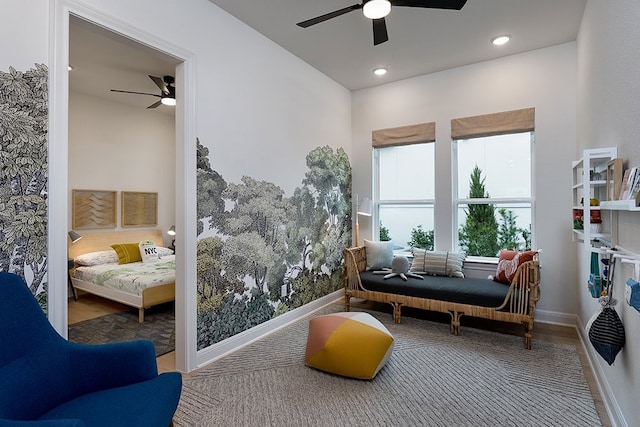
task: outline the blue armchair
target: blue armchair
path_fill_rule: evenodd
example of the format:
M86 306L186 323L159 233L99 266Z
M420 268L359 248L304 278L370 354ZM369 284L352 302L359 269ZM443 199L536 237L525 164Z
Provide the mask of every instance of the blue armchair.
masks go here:
M53 328L24 282L16 275L0 271L0 426L34 426L115 427L133 426L165 427L170 425L180 397L182 382L181 375L176 372L158 374L153 343L145 341L97 345L79 344L66 341Z

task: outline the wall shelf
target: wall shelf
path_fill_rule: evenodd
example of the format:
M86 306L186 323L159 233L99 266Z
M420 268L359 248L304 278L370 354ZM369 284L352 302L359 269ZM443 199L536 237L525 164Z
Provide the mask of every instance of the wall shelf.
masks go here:
M640 206L636 206L635 200L616 200L614 201L606 201L602 202L600 208L603 210L632 211L640 211Z

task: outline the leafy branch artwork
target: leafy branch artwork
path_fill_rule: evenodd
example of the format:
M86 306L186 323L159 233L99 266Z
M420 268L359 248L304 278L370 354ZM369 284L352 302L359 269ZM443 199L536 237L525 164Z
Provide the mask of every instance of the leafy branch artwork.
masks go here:
M237 183L226 182L220 174L212 169L209 160L209 150L198 142L197 152L198 202L198 234L207 234L198 241L198 349L204 348L297 307L301 306L338 289L342 279L342 251L351 241L351 167L345 152L340 148L336 152L328 146L315 148L306 157L307 170L300 186L288 198L281 188L272 183L245 176Z
M48 102L48 68L43 64L35 64L35 68L22 72L9 67L9 72L0 72L0 270L16 273L24 280L46 310L46 285L44 281L47 268L46 252L47 248L47 179L48 173L47 150Z

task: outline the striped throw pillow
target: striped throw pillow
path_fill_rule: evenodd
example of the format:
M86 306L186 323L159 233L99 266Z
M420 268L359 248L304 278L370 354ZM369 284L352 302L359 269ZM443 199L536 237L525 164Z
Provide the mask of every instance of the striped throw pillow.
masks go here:
M464 278L463 268L463 264L465 257L465 253L442 251L427 251L423 249L413 248L412 251L414 257L410 272L417 273L423 273L433 275Z

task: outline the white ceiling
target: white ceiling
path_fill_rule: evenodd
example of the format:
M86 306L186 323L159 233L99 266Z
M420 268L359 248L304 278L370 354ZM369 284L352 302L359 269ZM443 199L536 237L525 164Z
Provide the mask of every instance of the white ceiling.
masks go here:
M356 90L390 82L572 41L576 38L586 0L468 0L461 11L398 7L394 7L386 19L389 41L373 47L371 22L357 10L305 29L298 27L295 23L355 4L355 0L209 0L350 90ZM70 74L70 90L83 93L140 108L145 108L157 101L156 97L109 92L114 89L160 94L159 90L148 76L175 75L176 59L73 16L70 20L70 62L74 69ZM513 36L512 41L503 47L492 46L489 41L492 36L506 32ZM389 68L388 74L382 77L373 76L372 70L377 67ZM154 110L160 113L173 114L175 108L162 105Z
M461 11L400 7L393 7L386 19L389 41L373 47L371 22L357 10L305 29L298 27L296 23L358 3L358 0L209 0L297 56L350 90L355 90L403 79L568 42L575 40L587 0L468 0ZM493 35L507 32L513 36L512 41L503 47L495 47L488 42ZM372 70L377 67L389 68L387 75L381 78L374 76Z

